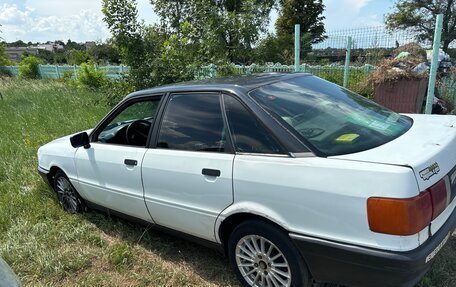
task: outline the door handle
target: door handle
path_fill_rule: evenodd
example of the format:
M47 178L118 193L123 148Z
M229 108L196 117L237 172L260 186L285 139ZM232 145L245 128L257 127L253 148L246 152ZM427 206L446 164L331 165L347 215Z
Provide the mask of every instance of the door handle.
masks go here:
M221 174L220 170L213 169L209 169L205 168L202 170L202 174L204 175L216 177L219 177Z
M131 166L135 166L137 165L137 161L135 160L129 159L125 159L124 162L125 165Z

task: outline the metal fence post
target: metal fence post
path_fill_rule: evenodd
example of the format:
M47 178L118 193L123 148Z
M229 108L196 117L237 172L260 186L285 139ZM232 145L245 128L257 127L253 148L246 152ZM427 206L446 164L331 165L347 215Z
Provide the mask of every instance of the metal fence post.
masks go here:
M434 37L433 50L431 66L429 74L429 78L427 95L425 111L426 114L432 114L432 107L434 98L436 79L437 71L439 64L438 59L440 46L442 29L443 25L443 14L438 14L436 21Z
M42 65L40 63L38 66L38 73L40 78L43 78L42 67L41 69Z
M61 79L60 78L59 66L57 65L55 65L55 69L57 77L57 79Z
M295 72L299 72L300 64L300 24L296 24L295 27L295 66L294 68Z
M351 51L352 45L352 37L348 35L347 40L346 55L344 71L343 87L346 88L348 87L350 70Z

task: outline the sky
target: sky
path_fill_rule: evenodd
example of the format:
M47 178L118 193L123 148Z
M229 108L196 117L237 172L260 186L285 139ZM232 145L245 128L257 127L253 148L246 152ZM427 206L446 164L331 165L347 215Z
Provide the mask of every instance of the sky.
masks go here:
M26 42L43 42L57 40L67 41L68 39L79 42L90 41L103 41L110 37L109 32L102 20L103 16L101 9L101 0L0 0L0 28L2 32L0 36L8 42L19 40ZM339 29L382 25L385 14L392 10L394 0L323 0L326 10L324 14L326 31L331 31ZM149 0L137 0L138 4L139 17L147 23L155 23L159 21L153 10ZM270 18L269 30L274 31L274 23L277 18L277 12L273 11Z

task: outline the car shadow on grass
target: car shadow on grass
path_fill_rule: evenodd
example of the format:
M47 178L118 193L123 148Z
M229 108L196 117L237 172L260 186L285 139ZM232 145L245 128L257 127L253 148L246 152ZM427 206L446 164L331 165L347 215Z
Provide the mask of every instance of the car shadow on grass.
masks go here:
M155 229L150 225L136 223L102 211L91 210L83 215L87 220L97 226L100 231L113 238L119 238L130 246L139 246L150 252L165 262L174 264L177 266L182 266L208 283L220 286L239 286L238 282L230 266L226 257L218 251L166 233Z
M85 217L102 231L110 236L123 238L129 244L138 244L147 250L159 256L165 261L178 265L184 265L188 267L199 276L209 283L219 286L231 286L236 287L240 285L232 270L226 257L218 251L209 248L178 237L142 224L135 223L105 212L92 210L84 215ZM348 287L343 285L333 284L318 284L314 283L311 287Z
M107 238L121 244L126 244L132 248L138 247L144 249L152 257L164 262L162 265L180 267L201 278L202 281L219 286L229 286L236 287L240 286L230 266L226 257L218 251L166 233L152 228L152 226L138 223L122 218L104 211L90 209L81 216L95 226L100 232L105 234ZM53 201L55 205L59 205L55 192L47 185L44 182L40 182L35 190L36 196ZM132 268L136 264L133 257Z
M214 250L163 232L151 228L143 225L131 222L113 215L98 211L91 211L85 215L88 220L96 225L102 231L112 236L119 236L130 244L139 244L144 248L159 256L164 260L174 264L187 266L207 282L220 286L239 286L238 282L230 266L226 257ZM455 251L456 243L456 235L452 238L439 255L430 271L417 286L420 287L444 287L456 286L454 274L456 264L456 255ZM316 284L313 286L324 287L348 287L335 284Z

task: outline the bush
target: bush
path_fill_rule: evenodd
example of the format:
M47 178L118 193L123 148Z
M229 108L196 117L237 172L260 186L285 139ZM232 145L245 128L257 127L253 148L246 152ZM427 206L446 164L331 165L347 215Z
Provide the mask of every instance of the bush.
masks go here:
M112 81L108 81L106 86L105 86L103 91L104 97L104 104L105 104L111 107L115 106L115 105L131 92L135 91L135 87L130 81L125 78L120 79Z
M10 70L9 70L4 67L0 66L0 77L11 77L13 76Z
M30 79L36 79L40 78L39 67L40 64L42 63L40 59L36 57L32 56L28 56L24 58L23 58L21 62L19 64L19 76L23 78Z
M11 65L11 60L9 60L5 52L5 45L4 43L0 43L0 66L4 66Z
M104 87L108 82L105 72L101 70L97 70L96 64L92 63L82 63L79 70L78 69L76 78L75 82L79 88L86 88L94 90Z
M61 80L61 81L66 82L67 82L73 78L74 74L74 72L64 72L62 77Z
M236 75L236 70L234 67L234 65L228 62L221 62L217 64L217 76L219 77L223 77Z

